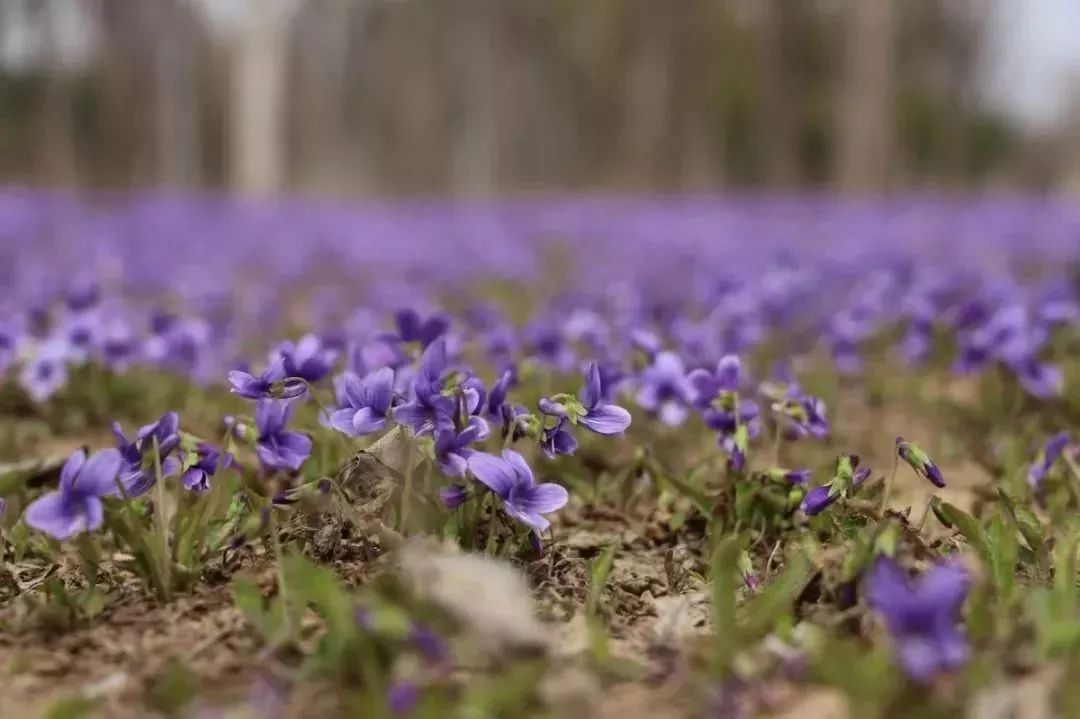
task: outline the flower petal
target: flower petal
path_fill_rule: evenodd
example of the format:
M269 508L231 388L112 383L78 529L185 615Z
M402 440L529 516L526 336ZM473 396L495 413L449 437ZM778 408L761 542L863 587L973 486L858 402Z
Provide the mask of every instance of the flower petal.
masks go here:
M623 432L631 425L631 414L625 409L615 405L604 405L595 408L586 415L580 418L580 423L595 432L602 435L615 435Z
M483 484L504 499L508 497L517 480L514 468L507 460L482 452L478 452L469 457L467 463L469 471Z

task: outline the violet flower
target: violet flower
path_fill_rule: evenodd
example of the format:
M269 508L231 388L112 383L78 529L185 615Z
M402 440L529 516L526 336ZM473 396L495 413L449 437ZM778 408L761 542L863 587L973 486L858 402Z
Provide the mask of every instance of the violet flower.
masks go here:
M478 480L492 491L502 500L504 511L510 516L526 525L536 532L542 532L551 525L542 515L556 511L568 502L568 491L560 485L552 483L536 484L531 470L521 455L513 450L504 449L501 458L487 453L477 452L468 458L468 469Z
M467 489L457 484L452 484L440 490L439 494L441 503L448 509L455 509L465 503L470 498Z
M692 370L687 377L697 392L696 403L700 408L706 408L723 393L733 393L738 391L742 378L741 363L737 355L724 355L718 363L715 372L702 369Z
M68 377L67 364L69 345L66 341L55 338L43 342L36 347L33 357L23 368L19 376L19 383L35 403L45 402L67 383Z
M449 316L440 312L434 313L423 319L416 310L408 308L400 310L395 313L395 322L397 330L397 339L406 343L418 341L423 349L448 332L451 322Z
M933 484L940 488L945 487L945 481L939 468L933 463L925 452L917 445L904 441L901 437L897 437L895 442L897 455L917 473L927 479Z
M184 471L181 476L181 483L184 488L201 494L209 490L210 486L210 477L214 476L218 470L227 468L232 465L233 458L231 453L226 453L223 459L220 449L206 442L199 441L195 446L195 451L187 454L195 456L185 456L183 460Z
M557 455L573 455L578 447L578 442L569 428L569 420L565 417L561 417L553 426L544 429L541 444L541 450L547 458L552 459Z
M392 715L399 716L407 715L412 713L419 701L420 695L419 689L416 684L408 681L399 680L392 682L386 692L386 702L387 708Z
M443 474L449 477L464 477L467 467L467 461L474 451L468 447L474 442L485 439L490 432L487 424L480 416L472 416L464 429L458 432L451 426L440 428L436 433L434 445L435 460Z
M121 463L121 453L115 449L105 449L88 458L85 451L79 450L72 454L61 469L59 489L44 495L30 503L25 512L26 524L59 540L64 540L82 532L92 532L101 526L105 515L101 497L117 494L118 490L116 482Z
M880 557L867 576L867 598L870 606L882 615L894 643L897 659L907 675L916 682L927 683L941 672L958 668L968 660L970 652L963 630L959 628L960 614L971 584L969 573L958 561L942 561L913 582L891 559Z
M256 452L263 466L270 470L298 470L311 453L312 441L306 434L285 430L292 412L292 407L288 402L277 400L259 400L255 410L255 421L258 432L258 438L255 446Z
M316 383L328 374L337 356L335 352L324 347L319 337L313 334L307 334L296 343L290 341L282 342L272 354L271 361L282 359L285 377L298 377L310 383Z
M306 391L305 385L300 379L288 380L285 369L285 361L282 357L269 364L257 377L245 371L235 370L228 372L228 378L232 393L244 398L253 400L266 399L286 399L298 397Z
M1028 470L1027 477L1027 482L1032 489L1037 491L1041 489L1042 482L1046 475L1058 460L1069 443L1070 439L1069 433L1063 431L1051 437L1041 449Z
M412 383L412 400L393 409L392 416L397 423L410 427L416 436L432 434L446 426L452 426L455 404L453 399L442 394L441 378L446 366L446 348L444 339L440 338L427 347L420 358L418 372Z
M688 407L693 405L697 400L697 392L687 376L681 358L673 352L661 352L656 355L652 364L641 373L640 386L636 398L637 403L646 410L657 413L661 421L670 426L680 426L688 414Z
M390 409L393 398L394 371L387 366L361 378L351 372L345 372L340 377L340 391L339 401L343 406L329 416L329 423L331 427L351 437L357 437L380 431L385 428L387 415Z
M161 476L166 477L179 471L182 463L171 454L180 444L178 414L174 412L166 412L156 422L140 427L137 431L133 440L128 440L119 423L113 422L112 429L123 461L118 475L127 495L133 497L141 496L154 485L157 479L157 471L153 452L155 438L157 442L158 452L157 460L160 464Z
M872 471L870 467L859 467L859 458L854 455L841 455L837 460L836 472L832 480L824 485L813 488L804 496L800 509L808 516L816 516L834 503L839 498L854 492L869 478Z
M579 392L579 398L582 405L585 410L585 414L578 417L578 422L597 434L606 435L620 434L631 425L631 416L627 410L614 404L609 403L604 400L603 386L598 365L593 361L589 366L586 373L586 382Z

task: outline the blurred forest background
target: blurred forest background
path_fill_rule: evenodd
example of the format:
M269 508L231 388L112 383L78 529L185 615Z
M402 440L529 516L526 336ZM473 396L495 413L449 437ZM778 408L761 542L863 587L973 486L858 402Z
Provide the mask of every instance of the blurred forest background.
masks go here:
M1028 124L1011 112L1008 97L1031 78L994 79L1003 41L1042 43L1041 37L1023 39L1008 26L1014 15L1049 0L0 0L0 182L100 189L152 187L214 188L254 194L286 191L335 196L407 194L484 195L498 193L599 190L828 189L875 192L907 188L1014 188L1080 191L1080 76L1061 82L1065 108L1048 121Z

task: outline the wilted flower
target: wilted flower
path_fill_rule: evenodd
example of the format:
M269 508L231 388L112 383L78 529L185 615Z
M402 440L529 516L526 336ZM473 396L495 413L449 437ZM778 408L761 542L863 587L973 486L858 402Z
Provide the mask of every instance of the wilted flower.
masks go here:
M255 421L259 433L255 448L259 459L266 468L273 470L298 470L311 453L312 441L306 434L285 430L292 412L292 406L287 402L276 400L261 400L256 404Z
M393 387L394 371L387 366L361 378L351 372L344 372L339 379L341 408L331 414L328 423L335 429L351 437L357 437L380 431L386 426L386 420L393 398Z
M568 502L568 491L560 485L552 483L536 484L531 470L521 455L513 450L505 449L501 458L477 451L468 458L468 469L478 480L494 492L503 502L503 507L507 514L538 532L544 531L551 524L541 515L557 511Z
M939 468L931 461L926 453L917 445L904 441L901 437L896 438L896 454L917 473L927 479L936 486L940 488L945 486L945 481Z
M58 540L64 540L78 533L95 531L101 525L105 516L101 497L117 494L117 477L121 464L120 452L115 449L105 449L88 458L84 450L75 451L61 469L59 489L34 500L26 509L25 520L30 527L46 533Z
M661 352L656 355L652 364L642 372L640 379L640 387L636 396L637 403L646 410L657 413L661 421L671 426L681 425L687 416L688 410L697 400L697 392L686 374L682 360L677 354L670 352Z
M228 379L231 386L230 391L241 397L254 400L263 399L284 399L298 397L306 391L305 383L297 378L291 381L286 377L285 362L282 357L269 364L257 377L239 369L228 372Z
M895 645L897 659L909 677L919 682L929 682L940 672L961 667L969 658L969 648L964 633L958 626L961 609L970 588L970 577L965 567L957 561L948 561L937 564L913 583L891 559L880 557L867 576L867 598L871 606L882 615Z

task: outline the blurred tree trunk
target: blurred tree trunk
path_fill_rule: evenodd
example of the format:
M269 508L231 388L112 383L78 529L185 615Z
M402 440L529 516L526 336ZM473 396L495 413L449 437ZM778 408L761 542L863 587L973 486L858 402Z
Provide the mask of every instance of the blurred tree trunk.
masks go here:
M620 155L623 161L622 180L633 186L655 184L664 175L665 153L671 125L671 107L670 26L674 18L671 6L666 3L655 3L650 0L627 0L630 41L630 51L625 73Z
M255 0L246 4L246 12L233 28L231 47L229 127L229 180L232 188L242 193L255 194L271 193L283 189L286 176L286 126L285 86L288 52L289 27L296 5L295 0Z
M684 189L700 189L710 186L717 176L714 135L715 130L713 109L715 78L713 70L716 59L714 48L715 12L717 8L713 3L696 0L691 2L679 19L675 45L676 59L679 69L675 76L677 90L678 128L678 186Z
M453 18L457 31L452 39L456 56L456 70L462 93L456 138L452 154L452 192L471 195L492 193L498 188L498 158L499 126L496 99L497 61L498 56L494 26L494 15L499 5L498 0L458 0L454 5Z
M193 30L186 6L175 0L167 0L156 5L154 16L154 66L155 172L157 183L168 186L195 186L202 180L199 123L199 101L196 84Z
M799 0L761 0L760 34L763 108L762 119L762 134L766 183L772 186L788 187L798 184L800 180L798 150L800 115L803 104L799 74L800 54L798 44L803 3Z
M880 191L886 188L890 179L894 134L894 100L896 0L852 0L849 8L845 44L844 71L840 118L838 183L841 189L853 191Z
M345 103L347 94L352 90L345 77L350 43L359 40L353 34L349 6L341 2L303 6L296 19L295 46L296 76L296 102L290 104L295 117L295 170L299 184L315 190L333 191L347 185L351 144L345 124Z
M73 134L71 80L68 69L63 66L63 55L60 24L62 22L60 0L50 0L39 7L40 16L38 22L42 23L45 48L45 64L43 70L44 81L40 106L40 136L37 161L39 176L49 184L58 185L75 185L77 180L76 145Z

